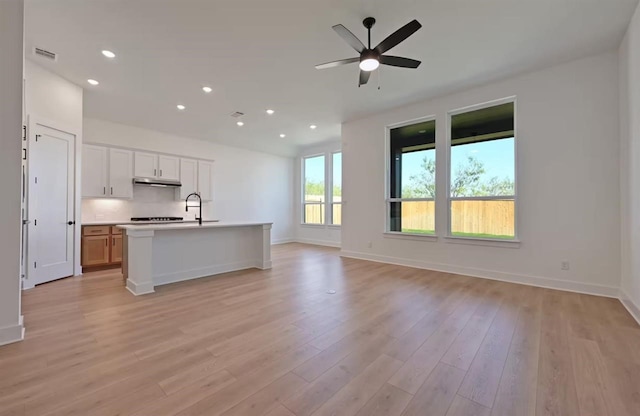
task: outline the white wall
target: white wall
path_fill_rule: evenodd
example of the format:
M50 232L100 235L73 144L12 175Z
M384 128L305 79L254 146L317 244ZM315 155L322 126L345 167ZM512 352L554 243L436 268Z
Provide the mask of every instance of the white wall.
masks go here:
M30 130L35 122L41 123L72 134L76 136L76 182L75 186L76 196L76 220L80 221L81 168L81 149L83 138L83 89L29 60L25 60L25 99L26 111L29 118ZM75 256L74 275L81 275L80 242L80 227L75 228ZM25 287L29 287L28 279L25 283Z
M20 307L20 254L21 210L20 196L21 190L21 156L22 96L23 62L23 0L2 0L0 5L0 98L0 170L2 181L2 198L0 198L0 232L2 244L0 251L0 345L20 340L24 337Z
M620 47L620 111L621 161L620 165L621 173L621 190L622 274L621 288L623 301L640 322L640 6L636 11L631 22L627 33Z
M340 247L341 243L341 227L329 225L302 224L302 192L303 188L302 167L304 157L321 155L325 155L325 173L330 173L332 168L331 161L332 153L341 150L341 142L337 141L332 141L301 149L298 156L295 161L295 231L296 241L304 243L330 246L335 247ZM327 189L330 189L328 181L329 176L325 174ZM326 210L331 209L328 203Z
M294 237L293 220L293 188L294 176L292 159L213 143L205 141L171 135L155 131L128 126L95 119L85 118L84 123L84 136L87 143L100 144L140 149L184 156L214 160L213 200L209 214L214 218L224 221L264 221L273 222L272 243L289 240ZM123 212L132 212L136 207L126 207ZM83 213L83 217L91 219L92 213ZM82 206L86 208L90 205L85 202Z
M345 255L546 286L617 296L620 279L620 219L617 53L612 52L523 75L456 94L407 106L342 125L345 205L342 232L342 248ZM429 115L437 115L438 189L446 189L444 149L446 111L517 95L518 232L521 243L519 249L451 243L442 238L435 242L392 238L383 236L385 224L385 126ZM446 234L447 204L444 198L437 203L436 226L440 237ZM566 258L570 263L570 271L562 271L560 265Z

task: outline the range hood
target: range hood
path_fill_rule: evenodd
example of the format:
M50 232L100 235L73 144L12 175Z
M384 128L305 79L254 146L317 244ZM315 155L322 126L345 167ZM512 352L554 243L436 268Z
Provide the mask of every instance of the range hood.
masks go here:
M149 178L137 177L133 178L133 185L140 185L156 187L181 187L182 185L179 180L169 180L165 179Z

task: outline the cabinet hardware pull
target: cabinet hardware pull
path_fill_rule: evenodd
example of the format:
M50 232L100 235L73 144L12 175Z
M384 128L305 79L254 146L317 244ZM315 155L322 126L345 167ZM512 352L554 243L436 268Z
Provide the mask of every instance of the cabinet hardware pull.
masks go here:
M111 187L110 190L110 194L113 195L113 187Z
M160 177L162 177L163 173L162 174L162 169L160 169Z
M155 169L154 170L154 176L158 175L157 174L156 172L158 171Z
M103 187L103 195L106 195L106 187Z
M105 246L109 247L108 246L108 239L109 238L105 239Z

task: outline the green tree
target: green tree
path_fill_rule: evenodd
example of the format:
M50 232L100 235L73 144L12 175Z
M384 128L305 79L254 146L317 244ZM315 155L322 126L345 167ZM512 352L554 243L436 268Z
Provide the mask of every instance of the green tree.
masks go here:
M473 196L477 196L478 191L481 189L480 182L483 174L486 172L483 163L479 161L473 156L469 156L466 161L459 164L454 175L451 185L451 197Z
M321 196L324 200L325 190L325 186L323 182L318 182L307 179L305 181L305 196Z
M473 156L469 156L465 161L459 164L454 174L451 184L451 197L457 197L480 196L512 196L515 192L515 186L514 181L508 178L500 179L496 177L483 181L483 175L487 172L483 163ZM410 176L410 183L404 186L402 192L402 198L435 198L435 174L436 168L434 159L424 157L421 166L421 173Z
M435 160L425 156L421 164L422 170L419 174L410 176L410 185L403 187L402 194L402 198L435 198Z

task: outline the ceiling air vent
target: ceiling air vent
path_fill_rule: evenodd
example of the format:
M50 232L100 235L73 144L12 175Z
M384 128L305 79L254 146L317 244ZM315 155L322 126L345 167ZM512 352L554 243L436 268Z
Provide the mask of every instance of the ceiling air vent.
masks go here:
M34 54L38 56L40 56L49 60L56 61L57 59L57 54L55 53L41 48L35 47L34 50Z
M231 116L232 117L236 118L241 117L245 114L244 113L236 111L237 112L232 113Z

